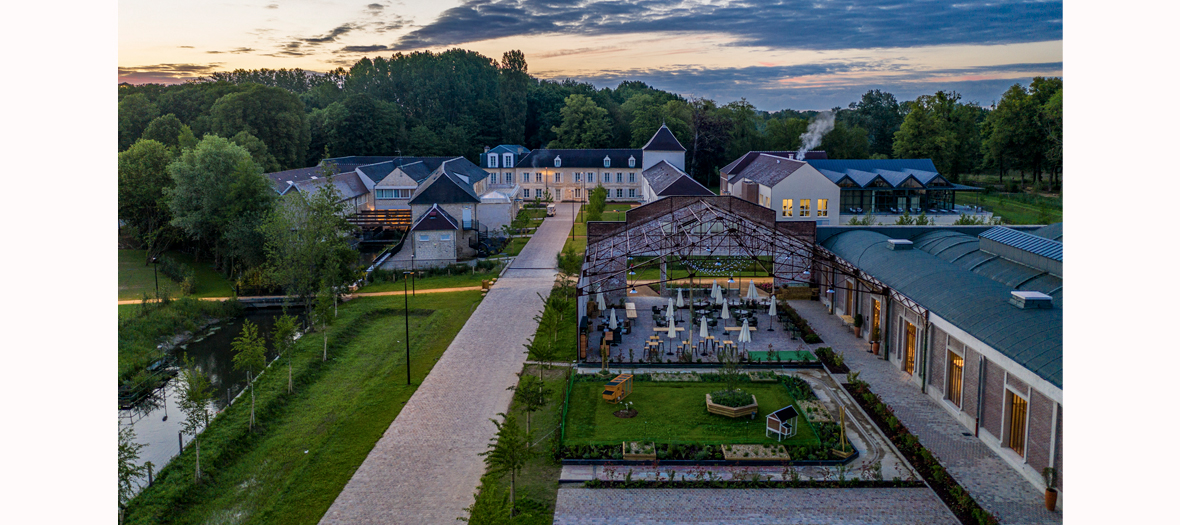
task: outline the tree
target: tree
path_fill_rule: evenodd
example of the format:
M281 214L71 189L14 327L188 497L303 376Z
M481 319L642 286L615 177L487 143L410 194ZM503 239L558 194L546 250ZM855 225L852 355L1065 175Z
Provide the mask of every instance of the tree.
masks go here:
M166 195L168 189L175 184L169 175L168 166L173 161L173 154L160 142L142 139L118 155L118 216L132 228L136 239L148 252L148 260L164 251L178 233L170 226L171 214Z
M142 93L136 93L124 97L119 101L118 108L119 123L118 128L118 145L119 151L123 151L129 147L140 137L144 130L159 114L157 106L150 101L147 96Z
M258 226L272 205L274 194L267 179L263 177L248 151L224 138L208 135L195 148L187 150L167 167L175 185L164 190L172 216L171 224L183 230L189 237L213 251L217 266L232 271L237 265L251 266L261 262L262 252Z
M664 101L659 92L647 91L631 96L620 107L629 124L630 132L630 146L636 148L641 147L646 144L662 125L666 125L679 140L685 143L690 135L690 127L686 118L685 105L681 100L676 99Z
M185 355L184 366L181 373L179 407L186 417L181 433L192 436L195 443L196 462L195 467L195 478L198 482L201 478L200 461L200 444L199 435L202 430L208 426L210 419L208 405L212 399L209 378Z
M135 491L135 481L142 476L152 468L152 463L148 462L138 466L134 464L139 459L139 451L147 446L147 444L135 443L136 438L133 426L119 428L118 457L119 462L118 469L119 497L119 504L122 508L131 498Z
M526 414L526 434L531 433L531 414L543 408L547 403L546 399L547 395L552 393L546 387L543 380L537 376L525 374L520 375L520 382L509 390L515 389L517 400L523 404L523 408Z
M280 171L280 166L277 160L268 152L266 144L256 137L252 135L247 131L240 131L232 137L230 137L230 141L240 146L248 151L255 164L266 173Z
M606 202L608 195L608 190L599 184L589 192L586 221L598 221L602 220L602 214L605 208Z
M758 118L754 106L742 98L741 100L731 102L722 106L717 109L718 115L729 123L730 132L725 144L725 159L735 159L750 151L755 151L763 149L763 136L758 129Z
M724 164L725 146L729 139L732 122L717 115L716 104L711 100L698 98L690 100L688 104L691 117L691 139L686 146L686 171L699 181L708 186L712 185L713 176L718 173L718 168Z
M848 114L849 125L857 126L866 130L869 147L869 151L873 154L883 154L887 155L893 153L894 134L899 130L904 117L901 110L901 106L892 94L875 88L863 94L860 101L849 106L853 111Z
M849 126L837 120L833 129L826 133L823 137L819 148L824 150L830 159L863 159L869 157L869 146L868 133L865 129L858 126Z
M370 95L362 93L347 96L342 100L329 105L324 111L323 130L327 146L334 156L360 155L364 156L387 155L399 148L405 141L405 126L403 114L396 104L380 100Z
M230 137L241 131L247 131L261 140L283 168L302 167L310 137L310 133L303 103L295 93L281 88L250 84L241 91L222 96L210 109L211 131L221 136Z
M894 139L894 155L899 158L930 158L941 173L946 173L952 181L957 181L958 175L973 169L979 159L979 137L978 126L983 117L983 111L975 103L959 104L960 97L957 93L940 91L933 95L923 95L909 105L910 109Z
M288 394L293 393L293 381L292 358L291 351L295 341L295 336L297 332L296 318L285 313L277 319L273 327L271 336L272 344L278 356L287 358L289 371L288 382Z
M500 102L502 126L502 141L511 144L523 144L525 137L525 124L527 113L527 98L529 82L528 67L523 52L519 50L512 50L504 53L499 67L500 77Z
M802 144L800 137L807 131L808 123L807 119L791 118L777 118L767 121L767 133L768 149L776 151L797 151Z
M996 168L1000 173L1000 182L1003 183L1003 175L1010 169L1024 169L1031 166L1034 155L1030 147L1035 129L1027 90L1019 84L1014 84L1004 94L994 110L990 111L983 124L984 136L982 144L985 165Z
M585 149L602 148L609 145L610 135L610 124L608 111L600 107L590 97L575 94L565 98L565 105L561 110L562 122L560 126L556 126L552 129L558 137L548 145L552 148L564 148Z
M323 287L316 296L312 313L313 322L319 325L319 329L323 335L323 356L322 360L326 362L328 349L328 335L327 330L334 320L333 309L334 293L327 287Z
M484 457L490 474L501 475L508 474L510 478L510 500L513 513L515 509L515 479L517 474L523 467L527 461L535 455L529 444L532 435L528 433L522 435L514 416L502 413L497 414L503 419L503 423L491 418L497 429L496 437L488 443L488 450L479 454Z
M255 408L254 381L258 372L266 366L265 346L264 339L259 333L257 325L248 320L243 323L241 334L231 342L231 348L234 354L232 358L235 370L245 370L247 374L247 382L250 387L251 399L251 410L249 424L251 431L255 421Z
M179 139L185 126L175 115L170 113L158 117L151 121L141 135L139 139L155 140L174 150L180 150Z

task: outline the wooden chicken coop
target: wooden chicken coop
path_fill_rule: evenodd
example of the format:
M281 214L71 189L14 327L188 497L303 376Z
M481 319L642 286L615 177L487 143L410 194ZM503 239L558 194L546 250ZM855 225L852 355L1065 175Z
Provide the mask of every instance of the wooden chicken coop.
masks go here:
M630 374L620 374L605 385L603 393L603 399L609 403L616 404L622 400L632 392L633 384L633 376Z
M775 433L780 441L784 437L790 438L794 436L797 431L797 425L798 413L792 404L767 415L766 434L766 438L771 433Z

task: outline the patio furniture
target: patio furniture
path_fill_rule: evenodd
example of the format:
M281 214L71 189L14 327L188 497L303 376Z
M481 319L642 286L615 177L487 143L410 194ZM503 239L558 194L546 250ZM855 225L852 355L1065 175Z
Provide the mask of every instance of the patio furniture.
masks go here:
M726 331L741 331L742 327L738 326L736 327L726 327ZM751 331L757 331L755 327L750 326L749 329Z

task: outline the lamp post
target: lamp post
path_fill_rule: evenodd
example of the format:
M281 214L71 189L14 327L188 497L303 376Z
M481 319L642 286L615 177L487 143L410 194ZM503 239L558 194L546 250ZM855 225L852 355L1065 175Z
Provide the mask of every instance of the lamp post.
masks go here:
M411 385L410 358L409 330L408 317L408 301L409 295L405 289L409 283L403 282L404 291L403 295L404 299L405 337L406 345L407 375L407 386ZM412 272L403 272L404 281L408 281L411 277Z
M412 287L412 293L416 298L416 279L413 278L416 276L415 262L416 260L416 253L411 255L411 264L410 279L413 280ZM407 272L403 272L404 275Z
M158 261L158 257L153 256L151 260L153 267L153 273L155 284L155 293L157 301L159 300L158 279L157 265Z

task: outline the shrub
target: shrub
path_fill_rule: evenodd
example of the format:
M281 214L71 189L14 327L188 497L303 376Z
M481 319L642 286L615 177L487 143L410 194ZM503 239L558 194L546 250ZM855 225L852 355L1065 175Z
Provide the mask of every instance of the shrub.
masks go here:
M190 294L195 286L196 278L196 273L194 269L188 265L178 261L168 255L160 255L158 258L158 270L166 276L180 285L181 294Z
M711 393L712 403L728 407L739 407L753 404L754 400L752 394L740 390L728 391L720 390Z
M821 342L820 338L817 334L813 333L809 333L804 336L804 341L809 344L816 344Z

